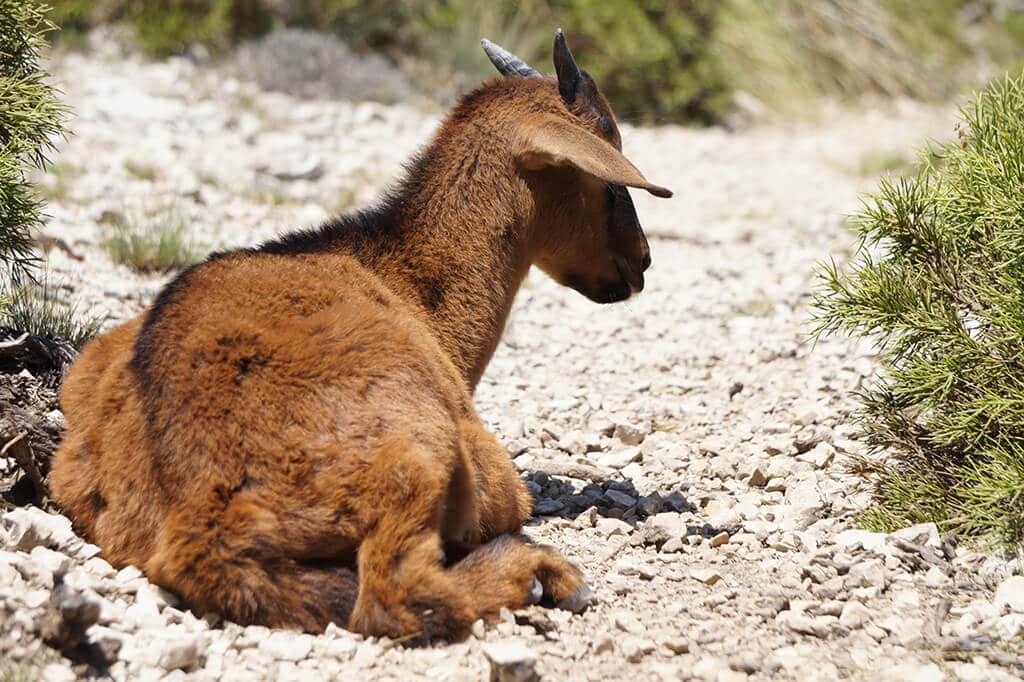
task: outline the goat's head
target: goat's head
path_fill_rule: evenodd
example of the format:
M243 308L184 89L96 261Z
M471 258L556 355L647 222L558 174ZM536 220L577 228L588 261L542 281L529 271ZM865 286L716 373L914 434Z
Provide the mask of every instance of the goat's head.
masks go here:
M511 120L513 156L534 197L536 241L533 263L559 282L602 304L625 300L644 287L644 273L651 264L650 250L626 187L642 188L658 197L671 197L670 190L650 183L621 152L621 137L610 105L587 72L577 66L560 28L555 34L553 58L557 79L543 79L544 86L529 89L533 100L528 111L517 110L515 122ZM505 77L542 78L541 74L519 58L485 39L481 44L495 66Z

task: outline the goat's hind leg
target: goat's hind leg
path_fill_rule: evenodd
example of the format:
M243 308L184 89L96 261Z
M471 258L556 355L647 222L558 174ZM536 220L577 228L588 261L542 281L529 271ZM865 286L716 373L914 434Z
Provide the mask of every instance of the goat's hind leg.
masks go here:
M169 514L157 541L157 548L144 568L151 580L182 595L192 606L216 612L235 622L322 632L329 622L344 624L352 611L357 589L356 570L339 558L311 559L311 547L329 548L345 545L332 526L319 522L318 509L308 507L300 496L269 498L260 487L233 494L223 485L214 485L204 494L198 495Z
M503 535L476 549L449 569L473 600L474 608L480 617L487 619L497 616L501 608L517 608L544 600L545 604L579 613L591 603L591 591L585 582L581 571L566 559L553 547L534 544L523 535Z

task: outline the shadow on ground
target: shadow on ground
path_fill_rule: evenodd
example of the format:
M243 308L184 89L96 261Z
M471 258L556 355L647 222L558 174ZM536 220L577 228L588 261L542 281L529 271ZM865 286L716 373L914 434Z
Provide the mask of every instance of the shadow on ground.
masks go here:
M584 514L619 519L637 528L648 517L667 512L675 512L680 514L699 515L699 509L687 499L682 490L671 491L664 494L657 492L642 496L631 479L593 481L577 488L571 481L550 475L545 470L535 470L524 475L527 485L534 497L533 518L554 517L575 520ZM733 529L719 528L706 523L702 524L687 523L685 536L694 535L709 538ZM646 544L660 544L669 538L652 537L644 539ZM644 526L644 532L657 536L660 530L658 526Z

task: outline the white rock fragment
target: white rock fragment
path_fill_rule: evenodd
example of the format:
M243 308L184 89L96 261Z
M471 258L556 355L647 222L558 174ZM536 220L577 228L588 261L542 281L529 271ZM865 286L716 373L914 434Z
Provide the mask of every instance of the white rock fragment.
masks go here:
M139 586L135 594L136 603L144 606L147 608L152 607L161 612L165 608L177 604L177 598L168 591L147 582Z
M687 534L687 525L681 514L674 512L661 512L648 518L645 523L658 531L664 536L670 539L677 538L681 538Z
M350 660L355 654L359 645L357 641L350 637L341 637L336 639L330 640L322 644L321 649L322 655L344 661Z
M620 649L626 660L631 663L639 663L644 657L653 652L656 648L655 644L649 640L633 636L626 636L620 645Z
M826 468L832 461L835 455L835 449L829 444L821 441L810 450L802 454L797 456L796 460L808 463L818 469Z
M855 564L850 568L845 581L845 585L847 589L851 589L867 587L876 587L884 589L886 585L887 572L885 567L882 562L876 559L870 559Z
M925 584L931 587L940 587L948 585L951 581L950 579L943 570L936 566L931 566L924 575L924 580Z
M903 663L889 670L879 671L881 675L879 679L883 682L904 682L908 681L919 682L945 682L949 679L939 666L934 663L923 664L915 663Z
M536 662L536 655L522 640L512 639L489 643L483 645L483 652L490 664L490 682L533 682L539 679L535 666Z
M126 595L135 594L141 586L147 584L147 581L140 570L134 566L127 566L115 574L114 581L119 592Z
M631 525L619 519L608 517L602 517L597 520L595 527L596 531L603 537L611 537L617 535L629 535L632 530Z
M40 675L40 682L74 682L79 678L70 667L60 663L50 663L45 666ZM12 675L11 680L15 679Z
M621 469L634 462L642 460L642 456L640 448L636 447L629 447L602 453L596 457L597 465L612 469Z
M369 669L376 665L384 650L380 645L369 641L365 641L360 643L353 659L353 663L357 669Z
M640 445L647 435L649 431L646 429L631 423L625 422L617 422L614 428L613 436L626 445Z
M824 507L824 503L817 481L812 478L799 479L795 484L788 485L785 494L786 503L795 508L795 513L816 512Z
M259 642L257 647L259 651L265 653L276 660L293 662L302 660L308 657L313 647L313 638L309 635L287 632L275 631L268 637Z
M645 629L638 617L632 613L625 611L618 611L613 614L611 621L615 628L624 632L636 635L644 634Z
M104 559L100 557L95 557L90 559L83 564L83 568L93 575L99 578L113 578L117 573L110 564Z
M65 517L48 513L36 507L19 507L4 514L0 519L0 542L10 548L28 552L37 546L53 549L85 559L91 558L99 553L100 549L94 545L88 544L74 534L70 520Z
M776 622L796 632L822 638L827 637L840 619L833 616L812 616L800 611L788 610L779 613L776 617Z
M153 602L136 603L131 604L125 611L120 625L127 630L154 630L164 628L165 622L156 606Z
M886 535L883 533L877 533L856 529L850 529L842 532L834 537L834 541L838 546L847 551L851 551L861 548L870 551L879 551L886 546Z
M996 591L993 600L993 604L999 609L1008 611L1014 613L1024 613L1024 575L1018 575L1009 577L1002 581Z
M155 640L156 645L160 647L157 665L168 672L179 669L191 668L199 663L199 646L195 637L180 637L176 636L161 640Z
M871 617L871 611L864 605L857 601L850 601L845 603L839 616L839 622L842 626L852 630L860 628L870 621Z
M1000 640L1007 641L1011 641L1024 631L1024 614L1016 613L1011 613L1000 618L995 626L995 631Z
M711 569L698 569L690 572L690 576L696 580L706 585L713 585L722 580L721 574Z
M729 666L725 660L715 657L708 656L702 658L695 663L691 671L692 676L696 679L708 682L716 682L725 674L729 672Z
M39 567L52 574L58 573L62 574L67 572L71 565L71 559L66 555L62 553L54 551L42 546L37 546L32 549L29 556L31 563Z
M710 547L718 547L727 544L729 541L730 537L728 533L723 531L717 534L709 539L708 543Z
M941 540L937 526L933 523L922 523L895 531L891 535L914 544L929 547L933 549L941 549Z

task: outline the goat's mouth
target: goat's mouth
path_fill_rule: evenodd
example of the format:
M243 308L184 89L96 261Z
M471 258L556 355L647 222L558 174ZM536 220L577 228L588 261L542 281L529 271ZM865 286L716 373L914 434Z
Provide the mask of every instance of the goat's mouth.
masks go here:
M628 285L631 294L637 294L643 291L645 283L644 274L645 267L642 265L636 268L632 267L625 258L618 256L613 256L613 261L620 278Z
M575 290L594 302L604 304L617 303L628 299L634 294L642 290L644 285L643 274L633 275L633 271L625 269L629 266L620 265L617 258L615 263L618 276L618 280L601 280L596 282L574 274L565 275L562 279L562 284Z

